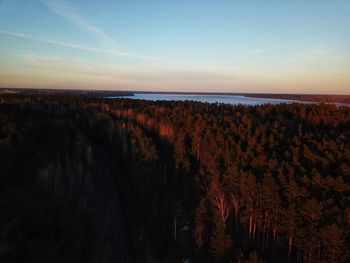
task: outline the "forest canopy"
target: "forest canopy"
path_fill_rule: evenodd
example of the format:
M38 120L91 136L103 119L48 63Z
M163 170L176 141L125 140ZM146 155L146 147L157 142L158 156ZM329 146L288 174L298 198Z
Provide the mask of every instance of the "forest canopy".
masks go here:
M107 253L110 260L122 258L138 262L147 262L146 257L154 262L178 262L187 258L194 262L350 262L350 108L326 104L288 104L251 106L201 103L188 101L169 102L161 101L156 102L124 99L104 99L81 97L37 96L8 95L0 97L0 154L1 160L0 257L10 262L25 258L34 263L39 257L44 262L64 262L56 256L64 250L65 262L95 262L102 253ZM135 256L120 255L120 250L113 251L113 241L109 252L102 251L95 237L110 230L99 227L102 215L111 210L116 201L123 209L107 214L119 222L117 226L107 221L102 222L110 227L127 229L123 240ZM96 201L91 194L111 203ZM66 234L73 231L72 237Z

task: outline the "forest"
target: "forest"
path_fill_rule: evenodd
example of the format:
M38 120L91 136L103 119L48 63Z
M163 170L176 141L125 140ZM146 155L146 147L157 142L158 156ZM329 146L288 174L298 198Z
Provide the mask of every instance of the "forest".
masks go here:
M331 104L288 104L252 106L202 103L189 101L149 101L126 99L113 99L79 96L4 94L0 99L0 262L220 262L261 263L265 262L316 263L350 263L350 108Z

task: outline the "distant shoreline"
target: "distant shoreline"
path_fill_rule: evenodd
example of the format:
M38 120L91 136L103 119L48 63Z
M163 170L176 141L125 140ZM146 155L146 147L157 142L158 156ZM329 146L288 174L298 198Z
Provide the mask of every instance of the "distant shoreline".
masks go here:
M229 96L227 95L236 96L243 96L252 98L271 99L277 99L293 101L322 103L343 104L350 104L350 95L337 95L315 94L285 94L263 93L242 93L220 92L181 92L159 91L124 91L102 90L85 90L63 89L36 89L14 88L0 88L0 95L8 95L12 94L23 95L33 95L31 96L41 95L73 96L104 97L115 97L134 96L134 94L164 94L187 95L214 95Z
M269 99L278 99L292 101L312 102L323 103L346 104L350 104L350 95L339 95L333 94L335 95L323 94L285 94L263 93L241 93L219 92L167 92L145 91L135 91L134 94L160 94L193 95L221 95L242 96L254 98Z

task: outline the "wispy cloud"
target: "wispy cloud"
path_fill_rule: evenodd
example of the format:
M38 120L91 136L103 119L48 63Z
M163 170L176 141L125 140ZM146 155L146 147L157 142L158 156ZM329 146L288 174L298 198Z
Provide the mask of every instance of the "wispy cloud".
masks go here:
M292 57L290 57L288 61L294 63L317 66L318 69L320 66L326 67L330 70L339 69L348 69L350 66L350 54L347 50L341 51L328 46L324 43L320 43L320 44L306 48L297 53L294 53Z
M121 52L112 50L108 50L104 49L94 48L87 46L78 44L74 44L65 42L42 38L30 35L14 32L2 30L0 30L0 34L6 35L19 38L35 41L45 43L51 45L59 46L67 48L75 49L92 52L105 54L112 55L117 57L124 56L122 57L127 57L135 59L139 59L155 61L162 62L170 63L175 61L172 61L160 58L148 56L140 55L132 53L126 52Z
M179 63L170 60L157 57L138 54L133 53L124 51L120 49L115 41L107 34L102 30L95 26L87 22L84 18L79 15L69 1L65 0L39 0L51 11L64 19L69 22L75 27L91 36L103 47L101 48L94 48L89 46L48 39L25 34L10 31L0 30L0 34L36 41L52 45L60 46L62 47L76 49L92 52L106 54L118 57L127 57L133 59L137 59L161 62L168 63Z
M266 52L269 51L270 51L277 48L278 47L272 46L270 47L264 48L253 50L248 52L247 55L253 55Z
M69 1L63 0L40 0L46 6L54 13L71 23L75 27L84 32L87 33L95 39L105 48L109 50L116 50L118 44L109 36L102 30L95 26L89 23L82 17L76 12L74 8Z
M22 58L30 70L35 70L40 71L45 70L52 71L56 73L67 74L79 74L77 75L104 77L115 79L132 81L149 82L149 86L155 83L162 83L166 86L170 82L186 83L187 81L191 82L195 82L203 84L207 82L211 83L216 82L234 81L238 78L234 75L219 70L197 69L176 68L160 66L162 67L135 67L121 66L117 64L92 63L88 61L57 57L45 56L38 54L24 54Z
M61 61L62 59L61 57L53 56L41 56L34 54L27 54L23 56L24 60L33 63L41 62L43 61L54 62Z

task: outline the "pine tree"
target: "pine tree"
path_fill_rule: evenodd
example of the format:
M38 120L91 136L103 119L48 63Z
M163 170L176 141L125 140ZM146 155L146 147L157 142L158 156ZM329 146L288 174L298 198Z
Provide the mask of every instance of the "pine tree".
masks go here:
M205 232L206 227L207 223L207 203L205 198L202 198L199 203L196 209L194 218L195 232L195 241L198 248L200 248L203 246L206 239Z
M210 253L215 259L219 260L223 260L225 255L231 244L231 241L229 237L226 233L226 225L224 221L222 220L221 216L216 215L214 218L212 231L211 233L209 247L211 248L209 249Z
M322 247L323 261L326 262L332 263L341 262L342 260L345 248L344 243L343 231L335 224L331 224L333 225L327 225L321 229L320 234L320 239L322 243Z

